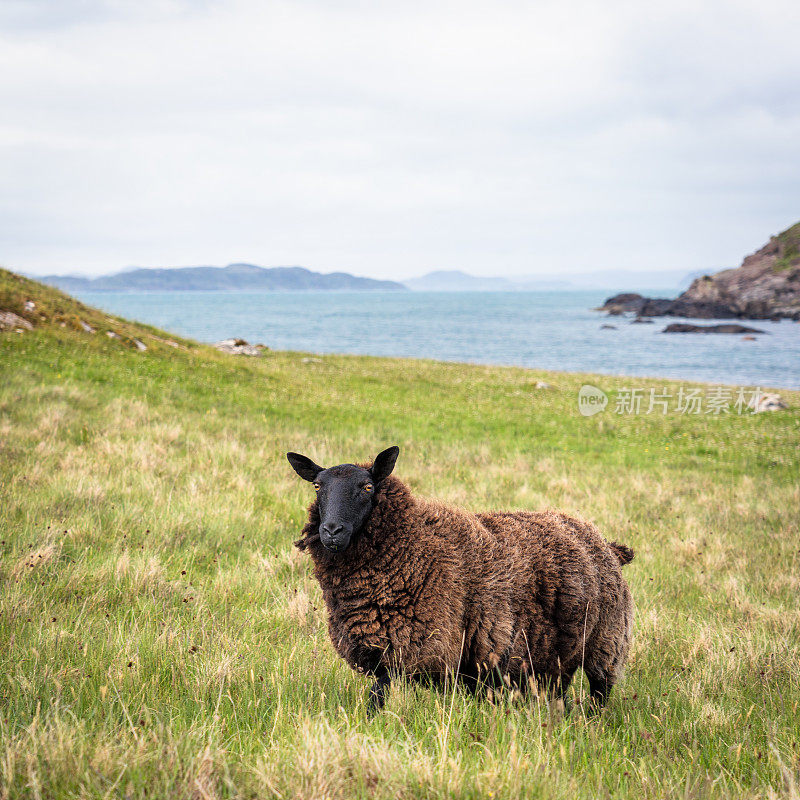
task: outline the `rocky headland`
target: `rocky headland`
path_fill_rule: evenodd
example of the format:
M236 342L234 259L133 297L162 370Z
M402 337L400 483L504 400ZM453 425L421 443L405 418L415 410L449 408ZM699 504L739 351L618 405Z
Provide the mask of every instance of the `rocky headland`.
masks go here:
M612 315L631 313L639 317L671 316L676 317L710 319L792 319L800 321L800 222L771 239L763 248L745 258L741 266L695 279L687 290L675 299L646 297L635 293L624 293L608 298L600 309Z

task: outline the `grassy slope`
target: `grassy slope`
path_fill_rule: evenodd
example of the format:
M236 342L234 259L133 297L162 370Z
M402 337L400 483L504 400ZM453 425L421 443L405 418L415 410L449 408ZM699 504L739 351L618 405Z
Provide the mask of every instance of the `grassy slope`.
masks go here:
M797 796L800 744L798 474L799 412L750 417L577 415L574 397L585 376L414 361L332 356L304 364L299 353L269 353L261 359L240 360L195 344L178 350L144 337L157 331L130 324L119 332L153 344L145 354L104 336L61 327L56 312L104 326L109 320L53 291L0 272L0 306L22 312L27 298L48 316L33 333L0 336L0 797L530 797L624 798ZM322 603L304 557L291 550L311 493L284 462L287 448L307 453L323 463L366 458L393 442L403 448L397 471L416 491L471 508L556 506L595 520L608 535L636 547L638 559L625 570L638 606L635 642L627 675L601 719L563 718L543 703L502 697L495 704L403 686L394 689L385 715L365 720L366 681L337 660L327 638ZM593 382L607 389L650 383L597 377ZM558 389L535 390L544 377ZM784 393L797 410L800 394Z
M792 226L777 236L780 246L779 253L779 257L774 267L776 271L788 270L796 266L800 265L800 222Z

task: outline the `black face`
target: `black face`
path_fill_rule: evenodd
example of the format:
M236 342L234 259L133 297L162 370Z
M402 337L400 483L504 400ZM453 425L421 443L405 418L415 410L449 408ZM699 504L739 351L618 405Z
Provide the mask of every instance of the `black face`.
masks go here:
M366 523L374 506L376 492L383 480L392 472L400 449L393 446L379 454L372 467L368 469L351 464L344 464L326 469L319 466L306 457L295 453L287 453L287 457L299 476L313 483L316 491L320 518L320 540L324 547L333 552L343 552L351 543L354 536Z

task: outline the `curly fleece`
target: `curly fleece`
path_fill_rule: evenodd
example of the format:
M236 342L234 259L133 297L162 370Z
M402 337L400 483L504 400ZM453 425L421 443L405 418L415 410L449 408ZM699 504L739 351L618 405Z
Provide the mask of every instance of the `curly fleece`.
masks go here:
M310 553L328 610L330 637L337 652L355 670L371 673L386 670L416 678L442 679L448 674L475 681L497 677L522 689L532 676L563 693L579 666L588 674L592 696L602 703L620 676L629 651L633 609L631 595L619 568L634 557L626 546L604 540L594 525L554 511L468 513L437 502L415 498L400 480L391 475L377 489L374 510L352 546L342 554L330 553L319 541L320 520L316 500L309 507L308 520L295 546Z

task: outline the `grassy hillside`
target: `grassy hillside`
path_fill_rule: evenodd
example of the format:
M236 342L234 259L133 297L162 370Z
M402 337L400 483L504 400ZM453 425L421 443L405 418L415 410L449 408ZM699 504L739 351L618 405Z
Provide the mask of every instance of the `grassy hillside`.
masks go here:
M796 266L800 265L800 221L777 236L779 250L777 260L774 267L776 271L788 270Z
M77 332L81 345L116 353L117 347L105 348L109 338L121 347L138 351L137 340L148 349L165 350L169 351L175 349L196 350L199 346L195 343L158 330L150 326L131 322L87 306L55 288L28 279L0 268L0 311L10 311L25 320L39 331L47 331L66 344L75 340L69 334Z
M0 797L551 798L796 798L800 789L800 565L799 516L800 394L783 392L794 409L769 415L615 415L614 396L623 386L671 386L665 381L589 378L611 394L610 410L588 419L577 414L576 392L587 376L416 361L327 356L316 362L285 351L243 360L93 311L48 288L0 272L0 307L29 317L34 331L0 334ZM292 473L282 454L291 448L327 464L366 458L396 442L402 450L396 473L419 492L473 509L558 507L594 520L608 536L635 547L638 558L625 570L638 608L634 644L626 677L601 718L567 717L533 698L500 697L493 703L401 685L394 688L385 713L368 722L364 710L368 682L338 661L327 638L323 605L305 557L291 549L312 491Z

